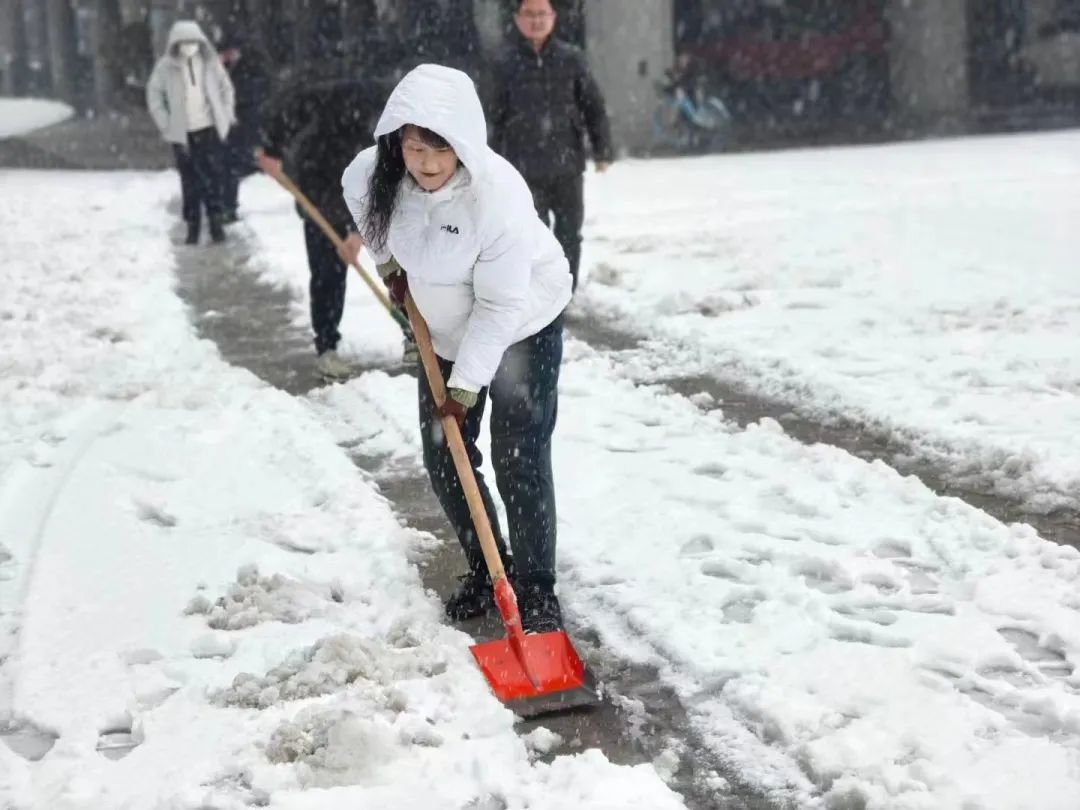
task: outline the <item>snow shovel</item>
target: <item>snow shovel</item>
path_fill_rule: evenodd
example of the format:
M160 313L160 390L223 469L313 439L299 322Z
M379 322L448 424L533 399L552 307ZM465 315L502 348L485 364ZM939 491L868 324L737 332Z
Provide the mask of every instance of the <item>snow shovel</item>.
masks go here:
M523 630L515 593L507 578L457 421L448 415L441 422L470 511L493 586L495 601L507 632L506 638L470 646L474 657L495 695L516 714L525 717L596 705L599 699L594 679L586 669L565 631L526 635ZM440 407L446 398L446 391L427 325L409 295L406 307L428 382L436 404Z
M308 216L324 233L337 249L343 245L343 241L335 229L311 201L284 172L270 174L296 201ZM392 304L384 289L372 279L370 275L357 261L352 264L371 291L402 330L406 337L411 337L412 333L406 316Z

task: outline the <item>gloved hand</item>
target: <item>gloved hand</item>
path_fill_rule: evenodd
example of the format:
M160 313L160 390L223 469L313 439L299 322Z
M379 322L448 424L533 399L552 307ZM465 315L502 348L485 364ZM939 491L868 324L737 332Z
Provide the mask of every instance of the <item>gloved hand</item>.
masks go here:
M442 405L438 408L437 413L440 418L451 416L457 421L459 428L462 427L469 408L475 406L478 400L478 393L456 388L450 388L447 392L447 397Z
M404 307L406 297L409 291L407 276L403 270L398 270L384 278L384 282L387 287L389 298L394 305L400 308Z

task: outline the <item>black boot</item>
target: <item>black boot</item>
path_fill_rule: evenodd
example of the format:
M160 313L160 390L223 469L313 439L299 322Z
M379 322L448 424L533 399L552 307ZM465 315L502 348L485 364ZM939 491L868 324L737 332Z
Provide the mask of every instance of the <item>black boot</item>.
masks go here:
M187 234L185 240L185 244L190 245L194 245L198 244L200 232L200 223L197 221L189 221L187 225Z
M214 243L223 243L226 239L226 235L224 230L222 221L220 217L212 217L210 220L210 232L211 238Z
M520 613L525 634L534 634L558 631L563 629L563 622L560 605L554 591L554 583L546 581L531 581L520 583L516 588Z
M492 584L486 568L459 576L460 584L446 601L445 610L447 617L454 621L461 621L485 615L495 607ZM513 562L503 562L509 580L513 583Z

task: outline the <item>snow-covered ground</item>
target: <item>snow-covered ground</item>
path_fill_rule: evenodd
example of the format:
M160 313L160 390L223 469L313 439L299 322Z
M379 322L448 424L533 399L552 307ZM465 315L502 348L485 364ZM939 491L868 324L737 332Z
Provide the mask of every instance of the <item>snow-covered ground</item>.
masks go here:
M405 530L336 442L419 466L414 380L372 372L299 401L262 385L195 338L172 291L164 200L176 191L173 177L4 173L0 220L5 262L0 271L0 630L11 655L1 670L0 712L60 736L44 760L31 764L0 745L0 804L23 808L314 806L666 808L679 805L652 768L615 768L595 752L536 764L543 737L521 741L470 665L465 637L445 625L410 563L431 539ZM685 701L696 741L748 782L791 806L891 810L1075 810L1080 777L1080 554L929 491L915 480L826 446L802 446L769 420L740 431L705 401L631 383L616 357L568 339L556 453L562 598L574 620L596 629L611 654L652 664ZM621 165L593 186L585 312L612 313L662 341L674 373L735 372L773 392L804 392L810 407L862 417L979 469L985 453L1022 446L1030 465L1008 479L1048 504L1077 468L1076 417L1034 384L1058 372L1075 375L1076 282L1063 269L1069 246L1058 211L1077 212L1059 177L1075 172L1073 135ZM294 290L302 324L307 275L300 229L288 199L264 177L243 184L244 234L262 255L261 275ZM354 282L345 323L347 354L392 361L401 349L395 328ZM131 732L142 744L117 762L94 750L103 732ZM997 384L994 397L946 372L950 361ZM1012 298L1018 313L988 316L986 298ZM935 379L940 419L917 406ZM1054 421L1061 434L1051 447L1040 424ZM983 421L953 422L961 403Z
M441 606L424 590L410 561L432 538L403 529L382 497L346 457L310 407L223 363L213 346L197 339L174 292L166 201L176 192L173 176L3 172L0 217L2 247L0 319L0 738L0 807L25 810L362 806L366 807L673 808L682 806L651 767L617 768L594 750L544 763L536 759L553 741L541 731L523 740L513 731L513 717L491 696L471 661L468 637L441 623ZM40 762L24 758L48 736L58 739ZM139 742L125 758L112 745Z
M654 665L686 701L699 739L747 780L793 806L919 810L1021 810L1037 795L1039 808L1074 809L1080 781L1080 552L1043 541L1027 526L1008 527L957 500L938 497L914 479L825 446L804 447L769 420L741 432L715 411L657 388L632 386L617 359L571 339L568 345L557 439L562 595L575 619L596 629L616 654ZM677 225L695 220L701 233L723 232L745 273L781 285L779 267L799 268L805 253L791 235L810 228L808 211L761 208L775 237L729 228L726 210L700 207L666 218L656 182L690 193L712 181L733 197L761 194L796 201L815 192L823 161L846 163L853 174L865 151L834 151L623 166L620 189L594 190L593 233L609 233L621 223L650 258L626 251L624 275L596 267L581 309L616 314L666 342L665 358L687 330L707 347L742 340L778 361L760 361L762 369L800 370L804 350L827 329L838 351L878 352L895 370L876 379L881 407L918 393L920 365L904 354L923 351L913 329L905 343L896 335L908 321L924 321L936 295L915 296L920 285L964 267L972 300L994 286L1022 307L1063 305L1076 283L1065 274L1065 232L1049 229L1056 241L1015 244L993 229L973 241L971 267L961 261L962 237L943 232L941 245L931 244L936 204L931 197L924 217L910 198L910 228L928 230L910 251L911 314L905 315L894 288L873 285L874 268L892 265L896 210L877 216L877 188L847 189L847 204L873 220L859 225L865 264L852 267L847 254L812 253L815 278L833 273L859 290L794 280L776 298L812 297L825 311L776 305L777 340L759 345L741 333L764 335L765 325L685 312L714 275L722 279L712 305L720 315L732 269L710 253L692 261L674 254L697 244L689 237L665 241ZM326 424L366 453L419 461L413 381L372 373L314 396ZM295 289L301 318L306 281L299 238L281 236L287 201L260 178L247 187L254 238L267 247L263 275ZM1001 425L968 426L970 441L956 440L949 421L914 424L912 438L949 445L963 462L978 465L982 446L1004 434L1035 442L1044 428L1001 410ZM971 223L989 223L1014 182L979 180L979 194L965 191L973 172L956 162L938 169L935 182L965 199ZM1032 339L998 340L1011 357L1029 355L1025 368L1045 370L1048 354L1069 365L1060 341L1071 339L1053 318ZM979 150L984 141L884 148L873 152L875 166L940 162L941 151ZM981 277L975 263L987 242L998 243L998 256L1031 254L1028 275L1014 279L996 263ZM892 330L892 343L859 344L864 326L851 310L857 299ZM346 328L367 330L367 351L393 351L393 327L369 323L370 311ZM1075 435L1043 448L1044 469L1058 460L1075 470ZM1036 401L1025 377L997 393L1007 403ZM996 374L997 353L968 356L968 368ZM836 397L834 410L874 418L862 401ZM1018 145L1054 153L1063 137L1018 139ZM962 290L940 279L936 294L970 309ZM700 372L702 355L688 351L670 374ZM963 340L944 327L926 337L951 351ZM1078 414L1046 408L1063 430ZM1018 215L1016 230L1037 229L1039 218ZM606 248L603 235L587 247L591 262Z
M853 417L899 438L967 482L1021 499L1033 510L1080 506L1080 199L1080 134L1062 133L619 164L605 176L591 176L584 263L589 280L579 301L589 313L609 317L640 334L669 341L681 366L741 380L758 391L794 402L805 412Z
M62 122L72 116L74 112L70 106L58 101L43 99L0 97L0 138L8 138L28 134L36 130Z

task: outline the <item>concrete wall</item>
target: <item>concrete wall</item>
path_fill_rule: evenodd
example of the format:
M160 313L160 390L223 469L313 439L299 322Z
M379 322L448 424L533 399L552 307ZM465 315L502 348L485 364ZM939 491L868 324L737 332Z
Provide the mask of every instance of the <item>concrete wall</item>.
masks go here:
M658 102L655 83L662 80L664 71L672 65L674 58L674 19L673 0L585 0L586 46L591 66L606 98L617 149L646 149L653 143L652 122L653 112Z
M900 117L922 122L940 122L944 125L963 118L969 106L967 59L967 25L966 4L957 0L891 0L888 9L892 38L890 43L891 79L896 110Z

